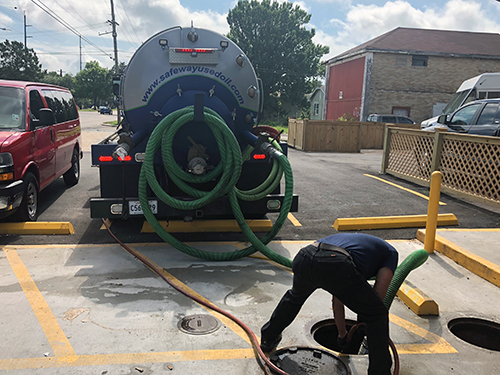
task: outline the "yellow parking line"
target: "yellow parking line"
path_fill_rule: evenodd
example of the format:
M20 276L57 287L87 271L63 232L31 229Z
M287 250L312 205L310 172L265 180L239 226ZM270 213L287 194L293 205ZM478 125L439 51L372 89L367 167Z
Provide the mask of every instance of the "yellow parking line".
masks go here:
M245 349L209 350L177 351L163 352L128 353L81 355L75 356L73 363L62 362L50 357L32 358L0 359L0 370L15 370L45 368L110 365L129 364L177 362L186 361L213 360L244 359L255 357L253 348L247 348Z
M416 192L412 190L401 186L391 182L375 176L367 174L364 174L365 176L373 178L403 190L411 193L418 196L423 198L427 200L429 200L429 197L420 193ZM439 205L446 205L446 203L440 202L439 201Z
M24 292L49 342L56 357L65 357L69 363L73 360L76 354L48 305L19 256L15 250L3 248L4 252L18 280L20 285Z
M297 227L301 227L302 225L294 216L293 214L289 213L288 212L288 216L287 216L290 221L291 221L293 225Z

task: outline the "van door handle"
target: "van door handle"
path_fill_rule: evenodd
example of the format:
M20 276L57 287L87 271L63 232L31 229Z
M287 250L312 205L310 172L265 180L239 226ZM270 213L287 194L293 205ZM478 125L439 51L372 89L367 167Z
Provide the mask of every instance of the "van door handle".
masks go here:
M54 143L54 138L53 129L50 129L51 142Z

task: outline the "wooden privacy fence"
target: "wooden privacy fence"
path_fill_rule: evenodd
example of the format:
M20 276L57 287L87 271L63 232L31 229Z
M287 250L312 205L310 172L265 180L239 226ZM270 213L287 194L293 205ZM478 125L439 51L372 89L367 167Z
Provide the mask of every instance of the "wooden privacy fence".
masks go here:
M431 173L438 170L442 173L442 191L489 203L500 208L500 138L451 133L439 131L434 132L387 127L385 132L384 143L384 152L382 164L382 173L388 173L424 186L429 186Z
M305 151L358 152L362 149L383 149L384 130L386 126L396 126L395 124L390 124L371 122L335 121L310 120L306 119L299 120L290 118L288 125L288 145L295 148ZM419 124L398 124L397 126L407 128L419 128Z

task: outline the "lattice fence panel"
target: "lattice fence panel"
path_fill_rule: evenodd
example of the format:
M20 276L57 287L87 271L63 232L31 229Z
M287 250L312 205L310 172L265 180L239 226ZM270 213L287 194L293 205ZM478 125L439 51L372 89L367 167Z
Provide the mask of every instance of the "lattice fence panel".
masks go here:
M431 172L431 161L433 152L434 138L431 136L426 136L415 134L392 133L390 141L390 150L387 170L418 178L424 180L429 180Z
M453 189L496 201L500 201L500 175L499 171L500 165L500 145L496 144L480 143L445 138L443 141L440 170L443 176L442 184Z

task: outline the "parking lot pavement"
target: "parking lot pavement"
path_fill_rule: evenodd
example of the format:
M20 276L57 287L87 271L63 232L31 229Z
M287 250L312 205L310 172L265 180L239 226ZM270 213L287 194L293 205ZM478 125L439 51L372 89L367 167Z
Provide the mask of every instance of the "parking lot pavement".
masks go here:
M173 289L117 244L101 245L5 245L0 253L0 297L3 302L0 317L0 333L3 337L0 358L0 373L15 374L192 374L196 372L207 374L259 374L264 373L245 335L235 324L218 314L204 308ZM500 313L497 302L500 298L500 289L437 252L432 254L424 265L411 273L408 279L439 304L440 316L418 317L398 299L391 306L391 336L399 352L401 363L401 374L496 374L500 353L470 344L455 336L447 326L455 318L472 317L500 323ZM259 254L232 262L209 262L187 256L165 244L150 244L131 244L133 248L163 268L164 272L182 288L195 293L239 318L257 334L283 294L291 285L291 272L261 258ZM281 346L320 346L310 332L317 322L332 318L330 295L317 290L306 303L295 321L285 330ZM215 332L194 335L183 332L178 325L182 318L199 314L216 317L221 323ZM291 258L309 241L276 241L269 245L274 251ZM390 241L399 251L401 261L412 252L423 247L419 240ZM367 356L342 356L355 375L366 373ZM208 251L230 251L244 243L194 243L192 245ZM355 320L354 314L348 312L347 317Z

